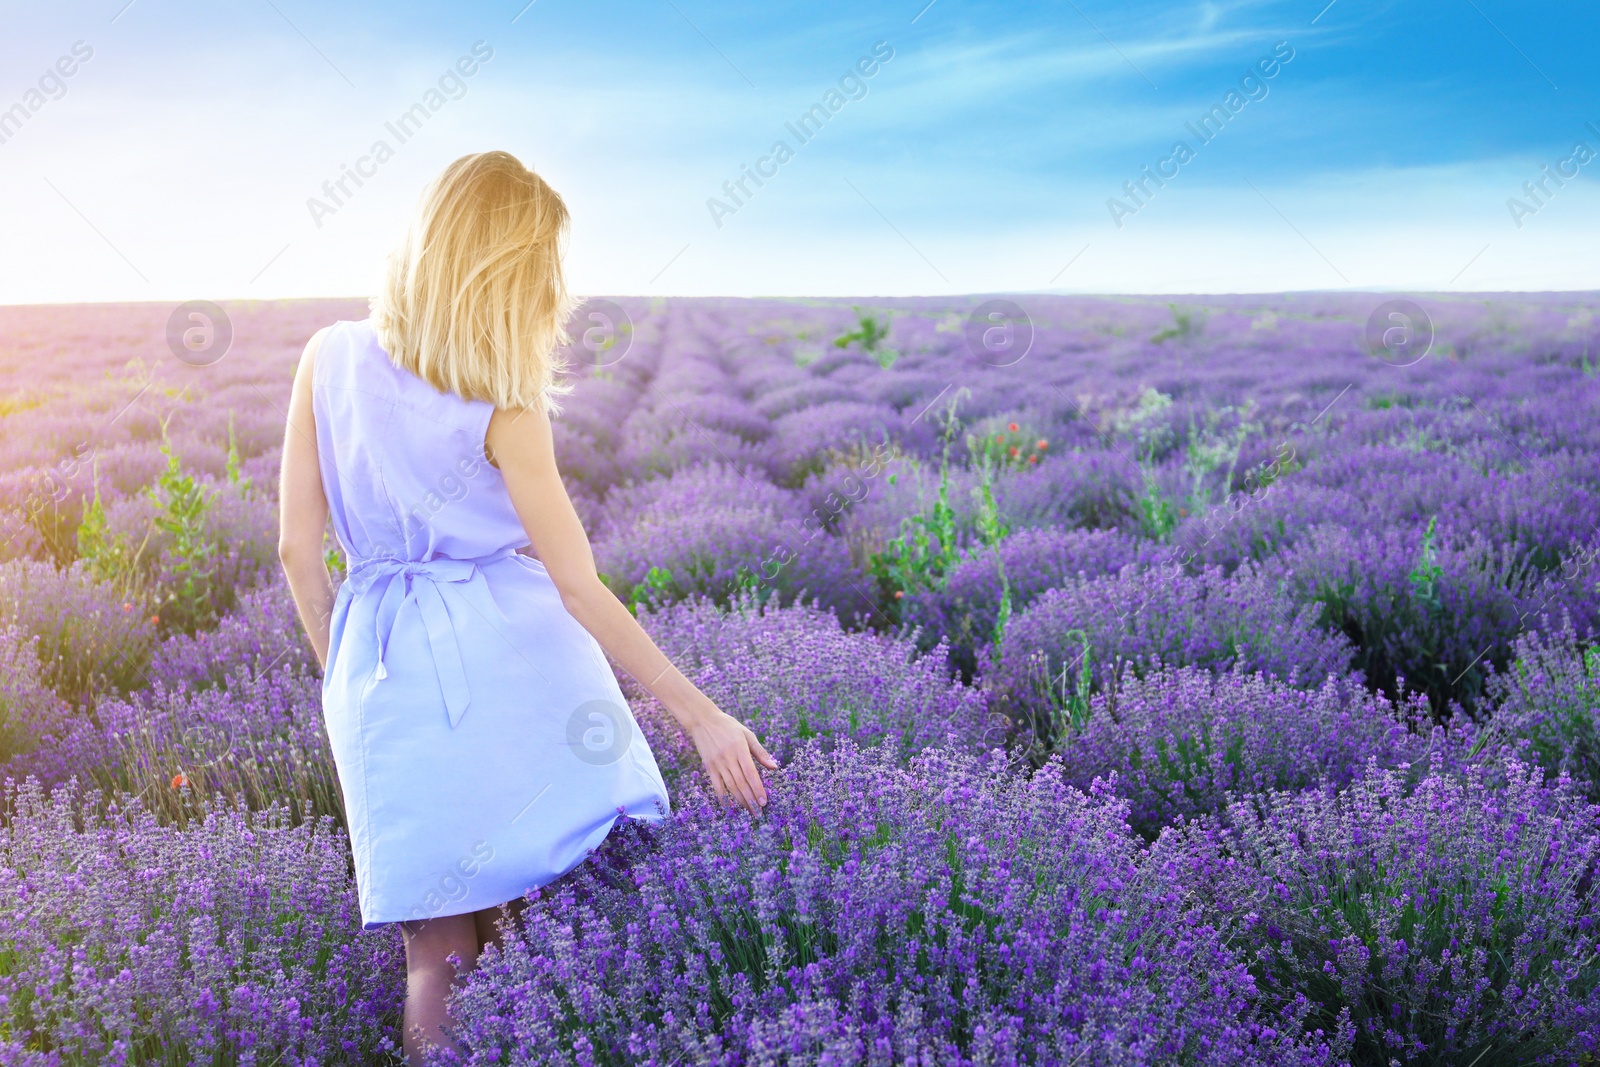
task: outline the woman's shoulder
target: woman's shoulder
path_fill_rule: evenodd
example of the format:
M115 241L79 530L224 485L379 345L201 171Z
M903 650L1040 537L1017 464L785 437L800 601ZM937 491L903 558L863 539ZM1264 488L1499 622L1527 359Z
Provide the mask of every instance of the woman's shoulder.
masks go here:
M356 320L338 320L318 330L307 350L314 357L317 381L331 384L342 378L359 373L357 366L362 362L361 355L376 345L370 319Z
M357 320L338 320L321 328L318 332L325 342L335 338L344 343L358 346L375 342L375 333L373 329L372 321L370 317Z
M336 365L328 368L325 379L330 387L381 398L398 411L407 412L428 422L470 431L481 439L494 409L491 403L466 398L454 392L439 388L398 365L378 337L371 316L358 320L339 320L328 327L323 346L332 350Z

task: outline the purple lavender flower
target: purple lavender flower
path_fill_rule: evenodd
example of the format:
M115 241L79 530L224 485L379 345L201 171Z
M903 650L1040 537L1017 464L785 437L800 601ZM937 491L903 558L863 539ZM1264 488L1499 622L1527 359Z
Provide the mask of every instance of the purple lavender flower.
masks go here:
M809 476L823 470L830 453L870 448L896 436L901 420L899 413L886 405L846 401L835 401L810 406L774 419L772 427L777 466L784 484L799 485Z
M1441 320L1436 356L1398 373L1351 344L1373 303L1362 293L1167 301L1028 296L1034 347L1020 365L989 367L963 341L970 302L931 297L874 301L893 321L893 367L829 341L856 325L849 301L634 300L627 358L573 369L578 386L554 428L562 470L604 570L686 671L786 757L769 819L725 818L704 798L692 747L653 701L634 701L680 812L658 835L629 826L540 903L527 940L488 962L466 1001L480 1062L955 1063L1303 1062L1305 1052L1362 1063L1581 1062L1595 1057L1594 819L1574 791L1595 791L1593 634L1600 629L1600 435L1592 361L1600 330L1570 293L1457 304ZM128 370L128 339L161 334L159 307L0 308L0 330L15 349L0 374L0 747L10 773L141 793L139 804L72 798L70 818L14 793L0 849L0 1062L371 1062L381 1057L398 989L395 943L356 936L341 839L315 816L339 813L312 661L272 558L281 413L303 338L359 304L307 302L231 309L244 359ZM145 537L163 429L186 470L213 492L214 595L162 642L148 615L183 579L159 530L135 574L75 563L82 509L98 484L111 532ZM978 474L956 441L949 478L954 556L895 602L874 603L863 570L935 493L945 406L956 397L964 432L1018 426L1049 441L1035 461L993 475L998 525L979 535ZM1001 707L1018 725L1010 762L986 755ZM1446 735L1416 729L1419 691L1441 719L1460 704ZM1014 613L996 650L1003 561ZM1575 780L1535 785L1520 758ZM256 817L219 808L228 799L272 809ZM917 648L884 615L918 623Z
M1003 514L1016 527L1049 526L1137 530L1137 510L1135 499L1139 492L1139 471L1127 453L1099 448L1092 451L1050 451L1035 468L1009 473L996 486L996 500ZM1053 450L1060 442L1052 440Z

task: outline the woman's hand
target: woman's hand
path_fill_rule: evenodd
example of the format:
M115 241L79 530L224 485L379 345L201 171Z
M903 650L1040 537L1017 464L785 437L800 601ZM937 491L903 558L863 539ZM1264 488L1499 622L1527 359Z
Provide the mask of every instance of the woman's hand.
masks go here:
M738 804L756 816L767 801L767 794L757 763L775 771L778 765L749 728L708 702L708 706L688 731L695 744L718 798Z

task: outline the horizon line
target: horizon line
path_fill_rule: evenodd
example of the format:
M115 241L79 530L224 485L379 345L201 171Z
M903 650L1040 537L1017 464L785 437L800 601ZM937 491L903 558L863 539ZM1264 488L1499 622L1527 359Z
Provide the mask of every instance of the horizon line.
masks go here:
M1019 289L975 291L966 293L893 295L868 293L849 295L780 294L749 295L735 294L585 293L576 304L594 299L803 302L898 301L955 300L1017 296L1071 297L1113 299L1217 298L1255 296L1350 296L1403 293L1440 298L1524 297L1556 295L1600 295L1600 288L1558 288L1515 290L1449 290L1377 286L1340 288L1149 292L1064 289ZM369 301L371 296L317 296L275 297L189 297L227 304L347 303ZM125 300L49 301L0 303L0 310L13 308L170 306L176 301L168 300Z

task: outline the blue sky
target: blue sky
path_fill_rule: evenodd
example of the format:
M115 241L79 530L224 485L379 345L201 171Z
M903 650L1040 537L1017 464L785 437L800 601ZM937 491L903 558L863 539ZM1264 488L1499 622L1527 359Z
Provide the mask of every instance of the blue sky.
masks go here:
M0 249L0 303L368 294L423 184L455 156L502 147L538 168L566 197L576 219L569 259L574 288L592 294L877 295L1011 291L1204 292L1345 289L1491 290L1600 288L1598 162L1566 162L1578 174L1557 187L1540 168L1562 166L1580 139L1599 149L1600 69L1593 60L1600 10L1575 3L1528 5L1507 0L974 3L728 3L697 0L327 5L304 0L101 0L0 9L0 193L7 207ZM876 47L893 55L838 95L824 127L803 144L785 125L819 103ZM381 140L394 151L336 203L322 191ZM404 144L386 128L444 78L448 89ZM1122 186L1166 159L1171 178L1138 202ZM1274 48L1294 55L1231 101L1227 95ZM93 54L58 82L45 75L80 42ZM480 42L493 56L453 83L447 73ZM723 188L759 163L772 175L733 198ZM1208 143L1189 129L1214 106L1228 117ZM779 138L793 151L780 165L769 154ZM1181 139L1192 157L1171 161ZM1513 219L1509 197L1530 209Z

